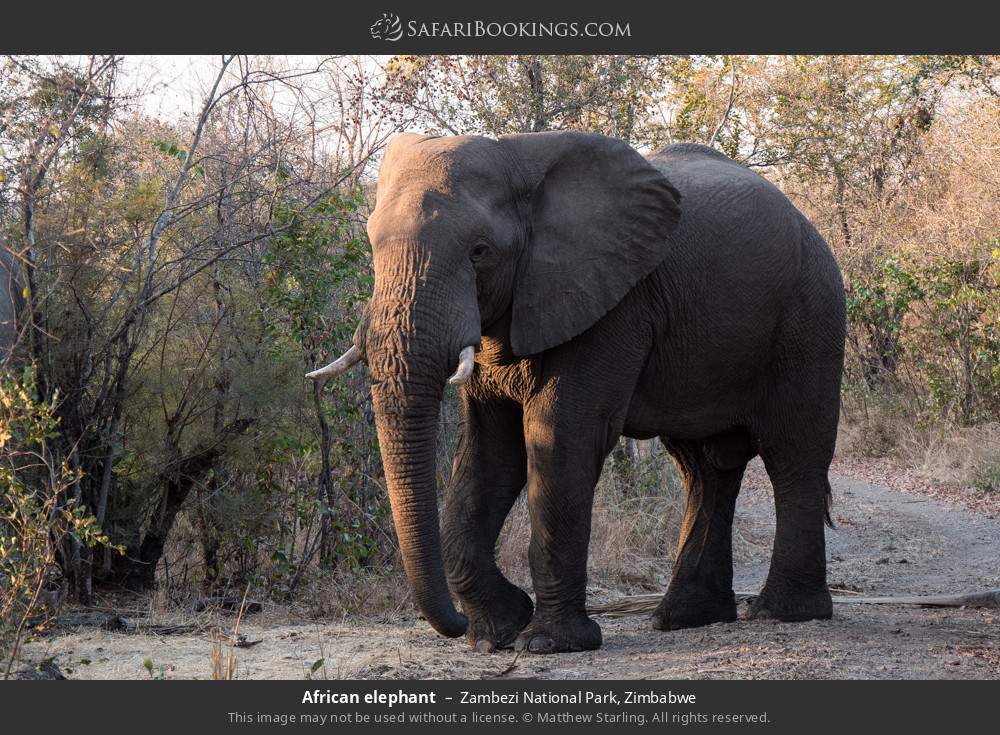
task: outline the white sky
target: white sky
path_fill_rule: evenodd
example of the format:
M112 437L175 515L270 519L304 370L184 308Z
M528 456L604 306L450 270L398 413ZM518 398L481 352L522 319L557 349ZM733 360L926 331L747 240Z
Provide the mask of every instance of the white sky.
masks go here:
M120 92L137 94L141 101L141 111L151 116L170 121L197 114L221 64L221 55L134 55L124 56L120 79ZM294 56L287 55L274 57L281 67L300 70L315 69L327 55ZM374 70L391 57L385 56L361 57L364 64ZM274 86L280 97L280 85ZM236 69L234 60L231 70Z
M125 56L124 61L122 79L124 91L146 92L141 95L143 111L150 116L171 118L184 113L191 114L199 108L219 64L219 56Z

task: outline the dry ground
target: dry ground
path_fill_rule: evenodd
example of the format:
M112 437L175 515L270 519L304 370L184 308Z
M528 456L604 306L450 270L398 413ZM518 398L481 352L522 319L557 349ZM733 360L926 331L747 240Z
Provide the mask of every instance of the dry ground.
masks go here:
M597 678L1000 678L1000 611L879 606L837 605L833 620L794 624L766 621L743 621L669 633L653 631L644 617L601 619L605 646L595 652L544 657L473 653L461 640L444 640L414 616L387 623L360 618L322 624L270 625L247 618L240 629L248 639L262 641L251 648L236 650L236 678L488 678L492 677ZM875 594L930 594L1000 588L1000 519L985 511L835 475L833 516L838 528L828 532L829 582L834 589ZM180 636L109 634L89 628L30 643L26 653L36 661L50 655L71 678L149 678L144 662L151 660L154 675L169 678L210 678L212 642L208 634ZM749 539L736 570L736 588L749 591L758 589L766 573L774 517L769 485L759 464L750 467L737 510ZM892 473L885 473L885 483L892 484Z

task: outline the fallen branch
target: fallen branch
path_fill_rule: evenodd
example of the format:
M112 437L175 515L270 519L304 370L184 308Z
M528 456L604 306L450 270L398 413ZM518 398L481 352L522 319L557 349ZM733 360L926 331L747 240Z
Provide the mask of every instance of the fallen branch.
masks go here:
M48 622L55 628L94 627L99 628L106 632L133 634L158 635L163 636L197 634L205 633L215 628L202 623L188 624L160 624L144 621L135 622L117 614L91 610L70 612ZM248 648L258 644L261 640L247 640L246 636L226 631L225 635L233 640L237 648Z
M834 604L861 604L914 605L924 607L955 607L1000 608L1000 589L980 592L945 595L907 596L846 596L836 595L832 597ZM589 606L588 614L611 617L621 617L653 613L663 597L662 593L630 596L612 602ZM737 601L752 600L758 593L736 592Z
M122 616L116 613L97 610L83 610L66 613L59 616L52 621L55 627L59 628L70 627L98 627L107 632L116 632L133 633L137 632L136 625Z
M186 635L191 633L200 632L202 630L199 626L191 624L176 624L172 625L150 624L136 624L131 632L139 634L149 634L166 636L169 635Z
M214 596L199 599L194 603L193 608L196 612L200 612L210 608L218 608L234 612L239 612L252 614L261 612L263 609L263 602L252 600L247 600L238 596Z
M966 593L950 595L908 596L888 597L834 597L834 602L844 604L881 604L914 605L925 607L964 607L987 608L1000 608L1000 589L974 593Z

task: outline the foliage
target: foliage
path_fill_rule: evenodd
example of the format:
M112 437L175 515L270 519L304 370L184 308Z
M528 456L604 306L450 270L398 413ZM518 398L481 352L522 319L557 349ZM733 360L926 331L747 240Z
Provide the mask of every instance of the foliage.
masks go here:
M1000 260L1000 249L993 247L991 255L983 259L940 258L930 263L921 274L925 296L920 320L914 324L909 336L917 364L926 377L929 403L937 413L965 425L993 419L1000 413L1000 300L997 295Z
M406 119L412 115L428 129L454 134L481 133L492 135L562 129L574 129L598 132L632 142L652 142L656 97L665 82L673 61L670 57L589 55L453 56L432 55L428 56L394 56L386 66L386 80L383 90L386 113Z
M913 302L924 295L914 275L902 267L898 256L891 255L877 260L872 272L862 272L852 278L846 292L847 316L852 327L849 338L861 365L862 375L871 388L887 377L894 377L900 356L900 340L904 319L911 309Z
M265 258L263 319L273 353L301 353L303 370L328 360L329 355L322 344L345 344L357 325L359 307L369 298L374 280L370 273L370 249L366 238L351 219L363 202L363 191L332 192L304 213L286 200L275 207L275 218L283 233L272 239ZM308 457L319 460L320 494L314 506L297 507L294 515L301 519L313 511L319 514L321 562L329 568L342 561L353 567L371 562L377 551L373 530L357 517L361 489L352 468L366 465L366 455L373 454L374 435L347 438L363 418L359 405L365 401L347 381L337 380L316 401L320 434L318 452L311 444L301 447ZM272 555L279 573L287 576L292 565L291 550L278 547ZM332 306L342 318L332 325L325 316ZM384 505L376 510L375 518L384 517ZM334 440L331 425L338 430L339 441Z
M905 263L896 255L883 259L874 279L854 278L848 291L848 315L851 327L851 343L863 377L872 388L887 380L898 380L898 366L905 356L909 375L909 389L924 397L922 408L930 418L950 419L966 425L995 418L1000 410L1000 301L997 297L997 248L984 258L938 257Z
M34 369L29 367L19 376L4 373L0 378L0 653L8 676L21 640L29 624L36 624L54 612L60 596L49 591L57 578L56 550L67 540L80 547L110 546L108 538L73 494L73 488L80 482L80 473L54 461L49 445L58 435L58 420L53 402L46 403L40 399Z

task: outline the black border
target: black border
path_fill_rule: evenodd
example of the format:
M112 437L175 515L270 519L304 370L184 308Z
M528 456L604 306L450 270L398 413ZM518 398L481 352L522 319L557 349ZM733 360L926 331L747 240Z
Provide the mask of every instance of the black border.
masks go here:
M1000 50L1000 11L996 4L953 1L943 4L842 0L759 1L706 0L622 0L601 3L506 0L502 4L449 0L350 2L343 0L300 0L228 2L120 3L76 3L63 6L22 0L0 9L0 53L185 53L389 54L408 53L626 53L987 53ZM479 20L489 22L618 20L630 24L630 38L403 38L395 42L372 40L367 29L384 12L393 12L406 21L443 22Z

